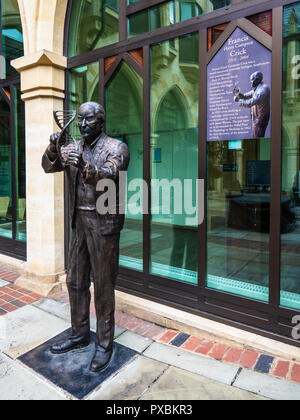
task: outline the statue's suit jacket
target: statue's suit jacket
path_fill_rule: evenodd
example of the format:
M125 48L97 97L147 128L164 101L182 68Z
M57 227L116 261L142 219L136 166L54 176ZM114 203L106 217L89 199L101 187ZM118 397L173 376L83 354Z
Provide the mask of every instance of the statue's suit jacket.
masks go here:
M119 190L119 172L127 170L129 164L130 156L128 147L125 143L110 137L102 133L91 152L84 148L83 141L78 142L78 147L83 153L83 158L84 166L82 170L66 163L66 157L70 149L70 145L61 148L62 159L58 154L53 154L47 149L44 154L42 160L42 167L46 173L52 173L65 171L68 179L70 196L70 204L72 227L74 226L76 205L76 193L77 181L79 176L83 177L83 182L88 186L90 193L94 195L95 199L95 207L97 200L104 191L96 191L96 186L99 180L104 179L111 179L116 181L116 214L97 214L100 222L100 230L102 235L110 235L119 233L122 229L124 224L124 214L120 214L119 210L125 203L120 203Z

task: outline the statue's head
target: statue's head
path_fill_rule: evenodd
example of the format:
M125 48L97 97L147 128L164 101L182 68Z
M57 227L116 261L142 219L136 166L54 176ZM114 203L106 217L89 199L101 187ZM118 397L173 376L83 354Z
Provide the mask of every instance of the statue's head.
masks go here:
M250 78L250 82L252 87L255 88L263 81L263 74L260 72L256 72L252 74Z
M81 105L78 112L78 125L80 132L84 139L87 143L91 143L103 132L106 115L103 106L95 102L88 102Z

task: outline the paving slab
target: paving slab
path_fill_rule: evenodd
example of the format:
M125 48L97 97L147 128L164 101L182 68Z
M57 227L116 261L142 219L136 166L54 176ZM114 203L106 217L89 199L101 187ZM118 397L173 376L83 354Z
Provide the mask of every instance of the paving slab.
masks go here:
M150 346L153 342L150 338L144 337L133 332L128 330L128 331L124 332L116 341L118 343L128 347L140 353L142 353L146 348Z
M177 348L173 348L159 343L154 342L143 354L145 356L174 366L203 376L229 385L233 382L240 367L200 356Z
M0 400L37 400L64 400L69 399L64 394L54 388L23 367L17 362L10 359L6 356L0 354Z
M32 304L33 306L37 307L42 310L58 317L65 320L70 324L71 319L70 314L70 308L69 304L62 302L56 301L52 299L48 298L44 298ZM115 336L121 335L126 329L122 327L115 325ZM90 323L91 321L91 330L94 331L96 330L96 320L95 316L91 316Z
M68 304L61 302L56 301L52 299L47 298L43 298L38 301L32 304L33 306L37 307L42 310L56 316L69 322L70 322L70 307Z
M43 343L58 334L70 326L67 322L41 310L34 306L28 305L3 316L2 320L5 324L5 335L0 335L0 350L12 358L16 358Z
M140 399L143 400L158 400L162 401L167 400L174 400L178 401L185 400L263 400L263 398L246 391L240 390L229 385L221 384L218 382L184 370L173 367L170 367L148 390Z
M300 400L300 385L294 383L269 376L268 375L243 369L234 382L233 386L248 391L253 392L259 395L266 397L270 399L279 400Z
M107 381L95 392L87 398L91 400L137 400L148 388L164 371L167 367L166 364L149 359L142 356L139 356L123 369L121 369L117 375Z

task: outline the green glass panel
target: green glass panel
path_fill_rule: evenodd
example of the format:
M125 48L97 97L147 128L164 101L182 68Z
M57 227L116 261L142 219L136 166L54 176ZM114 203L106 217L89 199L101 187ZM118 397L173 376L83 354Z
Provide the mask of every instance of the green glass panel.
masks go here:
M143 270L143 229L142 200L135 200L139 191L142 198L142 186L140 182L143 178L143 83L141 77L129 66L125 63L123 63L113 78L106 90L106 110L107 114L106 131L110 136L125 141L128 145L130 152L130 164L128 169L127 178L128 193L127 194L127 210L124 229L121 234L120 245L120 265L137 270Z
M151 161L151 244L150 267L151 273L172 279L197 285L197 269L198 249L197 242L198 220L196 210L198 167L198 48L194 48L198 43L198 34L194 34L175 39L173 43L165 42L151 48ZM181 50L186 47L186 43L190 45L189 53L185 55Z
M15 146L15 152L16 160L15 164L16 184L16 239L20 241L26 241L26 163L25 159L26 155L25 146L25 114L24 103L21 99L21 94L20 87L18 86L14 88L15 111L15 129L16 133Z
M0 236L10 238L12 238L12 194L11 171L11 153L10 118L10 107L3 95L0 94L0 134L1 132L0 141Z
M208 13L220 8L230 5L231 1L229 0L207 0L203 1L195 0L174 0L155 7L150 8L142 12L137 13L129 18L129 35L130 37L147 32L192 18L203 14ZM130 4L135 3L137 0L130 0Z
M270 139L242 140L208 142L207 147L208 158L207 225L207 287L263 301L268 301L269 295L269 281L268 277L269 269L270 206ZM250 176L253 172L257 175L255 179Z
M69 33L69 55L70 57L90 51L118 42L119 38L118 19L118 10L119 4L118 0L77 0L73 2Z
M283 99L282 162L282 189L283 193L282 200L285 200L285 206L282 206L281 219L281 305L287 307L300 310L300 162L299 158L300 154L300 25L300 1L284 8L283 25Z
M24 53L23 48L23 39L21 21L17 0L5 0L1 2L1 22L2 26L1 35L2 49L2 53L0 65L1 69L0 76L1 79L5 79L9 77L17 74L16 70L10 65L10 61L16 58L23 56Z
M99 66L98 62L97 62L79 67L73 68L69 73L69 109L72 110L78 111L80 105L86 102L92 101L99 102ZM78 127L76 123L73 123L70 129L71 134L73 135L75 139L80 140L81 136Z

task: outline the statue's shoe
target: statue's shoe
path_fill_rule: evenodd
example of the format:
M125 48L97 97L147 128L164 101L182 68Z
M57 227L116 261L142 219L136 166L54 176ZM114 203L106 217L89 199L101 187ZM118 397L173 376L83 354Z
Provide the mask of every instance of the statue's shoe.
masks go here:
M89 339L85 338L79 339L78 338L75 340L70 337L65 341L59 344L52 345L50 349L51 353L56 354L63 354L73 350L83 348L89 346L90 343Z
M94 356L90 365L90 370L93 372L99 372L105 369L109 364L112 356L113 350L107 351L103 351L103 349L96 348L96 350Z

